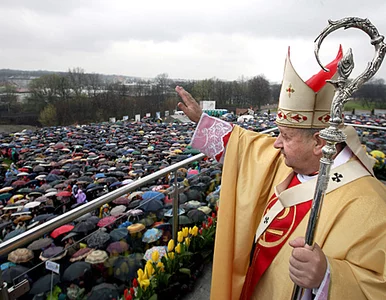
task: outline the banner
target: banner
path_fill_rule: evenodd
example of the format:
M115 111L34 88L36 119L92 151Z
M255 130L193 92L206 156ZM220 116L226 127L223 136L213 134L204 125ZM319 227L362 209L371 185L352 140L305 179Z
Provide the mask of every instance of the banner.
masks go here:
M123 116L123 119L121 120L126 121L130 118L127 116Z
M169 111L165 111L165 117L168 117L169 115Z
M151 117L151 113L146 113L146 117Z
M136 122L140 122L141 119L140 114L136 114L135 116L135 120Z
M116 122L116 118L114 117L110 117L109 120L109 122L114 123Z
M160 119L161 117L161 113L160 112L156 112L156 119Z

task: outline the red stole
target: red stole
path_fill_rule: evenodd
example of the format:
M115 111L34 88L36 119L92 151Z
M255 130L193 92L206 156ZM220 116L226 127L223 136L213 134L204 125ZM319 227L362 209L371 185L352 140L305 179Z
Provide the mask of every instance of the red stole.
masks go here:
M258 240L254 246L255 247L252 260L246 276L240 299L245 300L249 300L253 293L254 289L261 277L269 266L281 248L312 206L312 200L290 207L284 209L284 210L278 214ZM268 203L263 215L265 215L276 202L278 198L274 193ZM295 174L292 179L287 188L287 189L299 184L300 182Z

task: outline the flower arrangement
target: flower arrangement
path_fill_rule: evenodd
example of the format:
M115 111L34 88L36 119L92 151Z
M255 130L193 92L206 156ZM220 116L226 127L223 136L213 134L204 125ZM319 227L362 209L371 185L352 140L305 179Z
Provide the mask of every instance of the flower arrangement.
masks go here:
M145 266L137 271L137 278L134 278L131 288L125 290L122 300L152 300L159 299L158 295L175 287L180 287L176 281L195 279L196 275L192 273L194 263L193 259L194 255L202 251L209 250L213 251L215 233L217 220L215 212L211 217L208 217L207 221L202 223L201 228L195 226L190 228L186 227L182 228L177 234L177 240L170 239L167 245L167 252L163 256L156 250L152 252L151 259L147 260Z

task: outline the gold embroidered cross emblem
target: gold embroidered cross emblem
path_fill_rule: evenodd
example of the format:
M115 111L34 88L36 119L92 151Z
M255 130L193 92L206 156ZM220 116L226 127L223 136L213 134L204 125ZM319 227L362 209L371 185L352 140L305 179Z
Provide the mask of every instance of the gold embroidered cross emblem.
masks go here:
M296 92L295 91L292 87L291 83L288 88L287 87L286 92L288 92L288 95L290 99L292 93Z

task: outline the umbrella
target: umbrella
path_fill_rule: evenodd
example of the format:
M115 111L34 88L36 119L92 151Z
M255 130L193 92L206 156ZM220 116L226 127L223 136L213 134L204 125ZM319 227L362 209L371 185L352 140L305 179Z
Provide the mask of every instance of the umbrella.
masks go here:
M55 239L56 238L61 235L66 233L72 230L75 227L72 225L63 225L58 228L57 228L51 233L51 237Z
M12 266L2 271L2 276L3 280L11 285L19 283L23 280L26 279L30 280L30 279L27 274L28 274L29 269L26 267L18 265L14 266ZM22 276L20 275L25 274Z
M113 270L113 277L123 282L130 282L136 277L138 269L143 267L141 261L141 255L137 253L138 254L134 254L127 256L121 256L115 257L111 261L111 266ZM106 266L107 261L104 265Z
M19 228L21 229L17 229L10 232L4 237L3 241L9 240L10 239L20 234L21 233L25 232L25 229Z
M88 222L94 223L96 225L100 220L100 218L96 216L91 216L88 220Z
M17 180L13 182L12 185L14 187L19 187L24 186L27 182L23 180Z
M162 230L155 228L151 228L153 229L148 229L144 234L142 238L142 241L146 243L151 243L156 241L162 236L163 232Z
M69 191L61 191L57 193L56 196L59 197L71 197L72 193Z
M51 214L40 214L42 215L38 215L32 219L31 223L37 222L44 221L53 216L55 215Z
M93 287L91 291L87 297L88 300L106 300L117 299L121 296L116 286L112 284L107 283L103 283Z
M108 258L108 255L106 251L100 250L95 250L88 254L85 260L85 262L87 262L91 264L97 264L105 262Z
M19 224L17 223L22 222L27 221L32 219L32 216L28 215L22 215L18 217L14 220L14 224Z
M95 229L96 228L95 224L87 221L82 221L75 225L75 226L72 231L79 233L83 233L85 234Z
M32 201L34 202L30 202L24 205L24 208L33 208L38 206L42 204L41 202L37 201Z
M128 205L130 201L128 198L124 197L120 197L116 199L111 202L115 204L118 205Z
M64 272L62 278L63 281L66 281L71 282L81 277L87 272L91 270L91 266L89 263L81 261L77 261L69 265Z
M187 225L195 223L188 217L184 215L180 215L182 216L179 216L179 220L178 221L179 225ZM168 222L172 224L173 224L173 216Z
M148 249L143 257L146 261L150 260L152 258L152 254L155 250L156 251L159 253L159 259L162 260L160 259L164 256L166 256L167 251L167 247L165 246L153 246L152 248Z
M12 262L6 262L2 264L1 265L0 267L1 271L2 271L6 269L11 267L16 266L16 264Z
M116 219L117 218L113 216L109 216L107 217L106 217L100 220L99 221L97 224L98 227L103 227L114 224Z
M198 209L191 209L187 214L187 215L192 221L196 223L200 223L206 220L207 219L207 215L202 211Z
M88 221L91 216L92 216L91 213L87 213L74 220L75 223L83 221Z
M128 232L126 228L117 228L119 229L115 229L110 232L110 236L112 241L114 242L119 241L126 238L128 234Z
M145 200L156 199L160 201L163 201L165 197L166 196L162 193L154 191L147 191L142 195L142 199Z
M30 244L27 248L31 250L39 250L43 248L45 248L49 246L53 243L53 241L52 239L47 237L47 238L40 239L36 240Z
M80 261L81 260L87 257L94 249L90 248L82 248L73 254L70 260L70 262Z
M7 222L0 223L0 229L2 229L7 226L13 223L10 221L5 221Z
M164 213L164 216L168 217L172 217L173 215L173 209L170 209ZM185 213L185 210L181 208L178 208L178 215L181 215Z
M138 191L136 192L134 192L129 195L128 199L131 200L132 200L136 197L140 197L142 196L144 192Z
M79 235L79 233L77 232L72 231L70 232L65 236L63 237L61 241L63 242L64 241L75 236Z
M102 248L110 239L110 235L107 233L99 230L95 232L92 235L86 239L88 247L93 248Z
M110 211L110 215L112 216L116 216L125 212L127 208L127 207L123 205L119 205L115 207Z
M46 249L41 253L39 257L42 261L51 260L51 261L58 260L62 258L66 255L67 251L62 251L65 249L62 247L58 246L53 246Z
M10 262L17 263L22 263L27 262L34 258L34 255L32 251L26 248L19 248L15 250L8 254L8 259Z
M153 212L163 208L163 202L154 198L155 199L143 200L142 200L139 206L141 206L139 207L145 211L152 212Z
M106 250L111 254L109 255L116 254L120 254L129 250L129 246L126 242L122 241L118 241L110 244L109 245Z
M144 225L147 227L152 226L150 225L154 224L154 219L150 217L146 217L146 218L140 220L139 223L143 224Z
M57 285L60 281L60 279L59 275L55 274L48 274L38 279L33 285L29 293L34 295L44 293L51 290L51 278L53 281L53 286Z
M40 202L45 202L49 199L47 197L43 196L36 198L35 201Z

